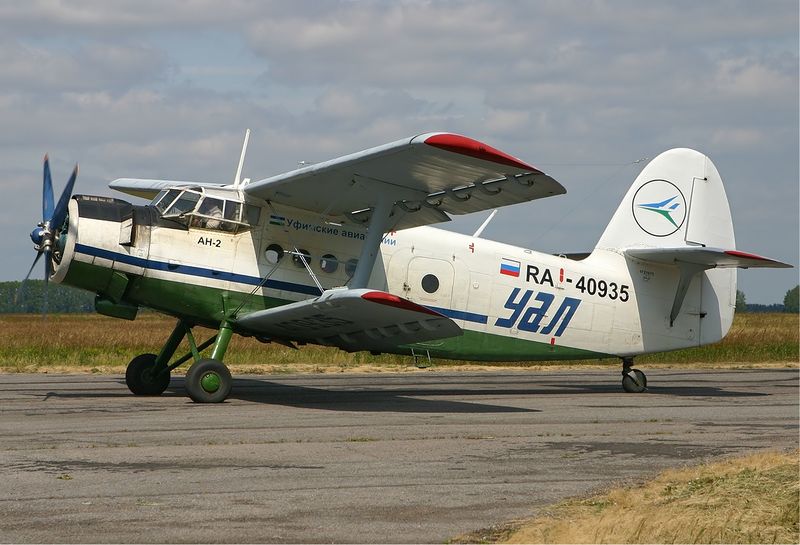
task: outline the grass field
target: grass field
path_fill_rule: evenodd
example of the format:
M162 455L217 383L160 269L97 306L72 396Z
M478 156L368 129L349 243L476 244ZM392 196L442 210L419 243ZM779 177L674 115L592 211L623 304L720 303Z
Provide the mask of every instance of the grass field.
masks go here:
M549 509L539 517L457 537L454 542L490 543L800 543L798 515L800 496L798 451L789 453L771 452L736 458L692 468L667 470L641 486L617 488L593 497L568 500Z
M152 313L144 313L134 323L94 314L50 315L45 319L37 315L0 315L3 340L0 350L0 372L84 372L121 373L132 358L141 353L158 353L175 323L174 319ZM653 367L663 364L686 364L716 366L786 363L793 366L798 363L800 339L798 314L736 314L732 329L722 342L704 347L639 357L636 364ZM416 370L410 357L389 355L373 356L368 353L349 354L338 349L310 346L297 350L235 336L226 355L226 362L234 373L265 373ZM515 367L590 365L619 366L617 359L557 363L529 362L506 364ZM451 369L466 363L435 359L434 366ZM214 331L198 328L194 331L199 343ZM188 352L188 346L184 344L180 353Z

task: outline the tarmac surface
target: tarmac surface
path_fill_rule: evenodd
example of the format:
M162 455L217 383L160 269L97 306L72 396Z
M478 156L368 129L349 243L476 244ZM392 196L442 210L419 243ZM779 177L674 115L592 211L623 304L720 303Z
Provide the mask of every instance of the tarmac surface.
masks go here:
M184 394L182 377L176 377L162 397L133 397L120 376L0 375L0 542L443 542L462 533L526 516L551 503L615 484L647 478L661 469L754 450L798 448L798 370L685 371L649 370L649 393L623 394L617 369L583 371L306 375L237 377L231 398L222 405L194 405Z

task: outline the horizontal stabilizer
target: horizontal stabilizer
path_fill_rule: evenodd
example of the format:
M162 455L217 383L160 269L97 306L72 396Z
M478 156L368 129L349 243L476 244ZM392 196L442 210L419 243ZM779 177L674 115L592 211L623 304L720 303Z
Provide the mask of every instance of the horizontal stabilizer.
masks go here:
M748 268L754 267L769 268L791 268L791 265L768 258L735 250L727 250L698 246L677 247L645 248L629 248L624 251L626 255L640 260L676 266L680 274L672 307L670 313L670 325L672 326L680 311L687 291L693 277L703 271L715 268L731 268L735 267Z
M664 264L674 264L685 263L700 266L705 269L712 268L729 268L733 267L748 268L791 268L792 265L758 255L732 250L695 246L685 246L681 247L651 248L629 248L625 250L625 254L640 260Z
M432 310L397 296L378 290L339 288L325 291L322 295L316 298L256 312L240 317L236 322L237 327L256 336L285 341L296 341L335 346L348 351L387 351L402 345L462 335L463 331L454 321Z

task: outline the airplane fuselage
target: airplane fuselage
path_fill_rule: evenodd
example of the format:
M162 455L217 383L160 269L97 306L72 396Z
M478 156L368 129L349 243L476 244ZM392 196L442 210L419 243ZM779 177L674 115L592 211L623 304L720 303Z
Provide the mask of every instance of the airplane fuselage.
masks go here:
M600 358L695 346L705 339L701 326L703 291L699 278L690 288L696 294L674 325L665 322L662 331L642 330L643 317L662 316L672 301L669 288L677 281L675 270L652 264L630 267L619 253L599 251L579 261L427 226L386 233L368 287L384 290L434 310L454 320L465 332L462 336L398 347L397 353L423 353L446 358L495 361ZM215 327L233 314L252 312L318 296L325 289L348 285L365 236L365 228L357 224L330 224L316 216L286 207L277 209L262 203L259 222L238 232L166 220L152 207L132 206L119 200L80 197L70 202L70 229L55 279L100 293L98 311L124 317L127 309L146 306L193 323Z

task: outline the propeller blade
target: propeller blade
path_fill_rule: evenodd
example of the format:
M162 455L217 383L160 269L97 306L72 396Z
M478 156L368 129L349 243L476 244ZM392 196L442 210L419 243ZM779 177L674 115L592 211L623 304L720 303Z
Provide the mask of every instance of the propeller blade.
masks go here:
M28 280L38 261L44 252L40 250L35 258L28 272L24 278L17 291L15 295L14 302L15 306L18 303L23 293Z
M47 250L45 260L45 274L44 279L45 283L44 288L44 302L42 312L42 319L45 320L48 314L49 308L49 278L51 274L51 267L50 252Z
M46 221L52 217L54 209L54 199L51 175L49 164L49 158L47 153L44 158L43 189L42 203L43 211L42 220Z
M23 285L26 283L29 278L38 261L44 252L40 250L37 254L37 255L32 264L22 283Z
M71 197L73 188L78 172L78 166L77 163L59 199L52 217L50 220L51 229L55 232L55 230L61 227L66 217L68 209L68 204Z
M51 252L48 250L44 252L46 254L45 265L45 274L44 278L45 284L49 283L49 278L52 273L52 268L50 256Z

